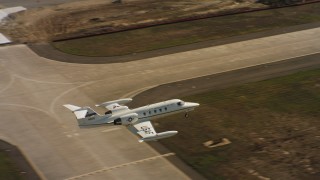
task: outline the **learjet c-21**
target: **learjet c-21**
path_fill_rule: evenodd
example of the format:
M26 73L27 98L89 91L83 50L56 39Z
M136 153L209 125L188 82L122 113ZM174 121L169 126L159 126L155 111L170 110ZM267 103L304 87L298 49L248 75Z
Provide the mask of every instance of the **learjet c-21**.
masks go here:
M130 131L143 137L138 142L152 141L165 138L170 137L177 134L177 131L169 131L158 133L155 131L150 121L158 118L173 114L184 112L186 117L188 117L188 112L194 110L195 106L196 107L200 105L198 103L186 102L178 99L174 99L161 102L133 109L129 109L125 104L133 100L129 98L105 102L95 106L100 107L105 107L108 111L107 110L103 116L97 113L89 107L79 107L74 105L68 104L63 105L74 113L78 122L79 127L82 128L98 126L111 125L123 125L127 127Z

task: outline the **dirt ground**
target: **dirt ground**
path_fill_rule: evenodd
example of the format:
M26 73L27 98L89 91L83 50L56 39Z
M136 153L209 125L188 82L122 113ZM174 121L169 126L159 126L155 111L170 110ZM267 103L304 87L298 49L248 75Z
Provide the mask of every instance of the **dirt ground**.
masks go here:
M255 3L255 0L244 0L240 1L234 0L183 0L179 1L167 0L137 0L125 1L121 4L111 4L103 0L92 0L88 1L83 1L75 2L53 6L44 7L32 9L17 14L11 17L4 25L0 26L0 30L18 42L44 42L64 38L84 36L90 34L98 34L115 31L132 27L140 27L160 23L168 22L175 20L192 18L208 14L221 13L225 13L235 11L241 11L251 9L264 7L268 6L261 3Z

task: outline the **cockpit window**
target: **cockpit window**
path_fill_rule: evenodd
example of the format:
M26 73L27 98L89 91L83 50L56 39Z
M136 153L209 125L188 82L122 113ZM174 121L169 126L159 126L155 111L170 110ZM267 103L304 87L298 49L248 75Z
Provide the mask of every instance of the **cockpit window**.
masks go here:
M184 105L184 101L181 101L176 104L180 106Z

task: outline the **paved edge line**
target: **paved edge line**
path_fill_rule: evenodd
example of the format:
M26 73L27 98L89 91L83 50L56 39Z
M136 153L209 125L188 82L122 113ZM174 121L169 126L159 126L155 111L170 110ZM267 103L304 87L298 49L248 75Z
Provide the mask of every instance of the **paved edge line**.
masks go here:
M119 127L114 127L116 128L112 128L101 131L103 133L115 131L122 129Z
M137 89L133 91L129 92L126 94L120 97L121 98L132 98L141 93L150 89L157 87L157 85L151 85L153 86L149 86Z
M84 174L72 177L65 179L66 180L80 179L81 178L95 174L100 173L107 171L109 171L123 167L133 165L144 162L154 160L159 158L171 156L176 154L174 153L168 153L166 154L160 155L152 157L139 160L130 162L129 163L125 163L123 164L110 167L108 167L98 170L94 171Z

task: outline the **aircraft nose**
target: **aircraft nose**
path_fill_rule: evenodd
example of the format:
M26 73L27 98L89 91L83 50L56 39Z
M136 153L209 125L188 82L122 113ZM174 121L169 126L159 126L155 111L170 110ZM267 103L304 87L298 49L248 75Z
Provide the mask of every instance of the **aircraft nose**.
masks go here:
M197 107L201 104L197 103L190 103L190 106L195 107Z

